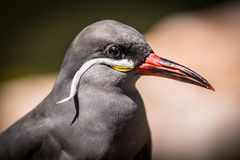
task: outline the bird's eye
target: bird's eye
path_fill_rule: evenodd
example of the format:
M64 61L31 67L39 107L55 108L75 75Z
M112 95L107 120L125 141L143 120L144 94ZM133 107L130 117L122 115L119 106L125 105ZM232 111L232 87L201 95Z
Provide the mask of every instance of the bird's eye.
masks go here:
M122 53L120 52L122 52L120 47L114 45L114 46L109 47L108 51L107 49L107 54L110 58L114 58L118 59L122 58Z

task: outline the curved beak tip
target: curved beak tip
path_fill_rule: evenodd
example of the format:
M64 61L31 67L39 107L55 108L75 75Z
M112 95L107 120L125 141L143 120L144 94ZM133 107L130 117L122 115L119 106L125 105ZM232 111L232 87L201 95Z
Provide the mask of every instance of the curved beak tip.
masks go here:
M208 84L207 89L209 89L215 92L215 90L213 86L209 83L209 86Z
M196 85L215 91L215 90L211 84L205 79L201 76L192 70L184 66L174 62L160 57L153 53L146 58L146 59L145 63L142 64L136 68L136 71L141 74L144 75L150 75L168 78L184 82Z

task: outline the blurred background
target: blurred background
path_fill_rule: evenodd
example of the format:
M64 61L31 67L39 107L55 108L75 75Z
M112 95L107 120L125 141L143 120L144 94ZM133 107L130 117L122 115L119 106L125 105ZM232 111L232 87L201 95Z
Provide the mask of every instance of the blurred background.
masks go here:
M50 92L59 69L64 55L69 45L78 32L86 26L96 21L104 19L113 19L127 24L135 28L145 35L146 39L158 55L184 65L196 71L209 80L216 90L215 92L191 85L178 82L167 79L154 77L142 77L137 84L145 103L153 139L153 159L176 160L191 160L240 159L240 55L240 2L227 0L170 0L166 1L148 0L129 1L125 0L117 1L110 0L66 1L6 1L1 3L0 50L1 55L0 72L0 133L37 105Z

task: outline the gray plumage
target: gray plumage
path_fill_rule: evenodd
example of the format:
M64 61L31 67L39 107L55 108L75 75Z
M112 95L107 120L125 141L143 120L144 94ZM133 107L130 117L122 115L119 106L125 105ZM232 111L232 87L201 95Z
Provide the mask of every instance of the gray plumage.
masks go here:
M135 65L141 64L150 53L151 49L144 39L142 35L134 29L128 26L118 22L110 20L105 20L93 24L83 29L70 46L66 54L61 67L60 73L50 94L33 110L5 131L0 136L0 160L23 159L71 159L77 160L92 159L151 159L151 138L143 102L141 97L135 87L135 83L139 76L136 72L132 71L124 73L113 69L109 66L100 64L92 66L81 78L75 98L68 102L60 104L55 103L69 95L71 82L74 75L84 62L90 59L101 57L107 57L106 52L106 46L113 44L117 44L124 48L123 55L125 58L133 60ZM76 112L78 118L71 124Z

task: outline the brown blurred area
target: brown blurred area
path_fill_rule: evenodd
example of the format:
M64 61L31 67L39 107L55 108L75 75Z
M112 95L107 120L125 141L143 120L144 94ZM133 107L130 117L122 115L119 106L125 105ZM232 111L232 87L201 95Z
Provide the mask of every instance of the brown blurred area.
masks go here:
M240 114L240 36L240 3L233 3L212 8L196 13L185 13L173 15L166 18L156 25L146 34L146 38L156 52L161 56L188 66L202 75L209 80L216 90L215 92L210 91L190 85L180 83L166 79L162 79L150 77L144 77L139 81L138 85L144 98L147 109L148 116L152 131L153 139L153 151L155 156L165 159L191 159L240 159L240 136L239 132Z
M240 70L240 2L234 2L221 5L197 12L186 13L179 13L166 17L152 27L145 35L147 40L157 54L163 57L184 65L198 72L212 84L216 90L215 92L191 85L177 82L172 80L162 78L150 77L143 77L136 83L145 102L148 118L152 132L153 144L153 159L183 160L240 159ZM50 91L53 85L56 75L35 75L29 76L3 83L0 87L0 132L2 131L37 105Z

